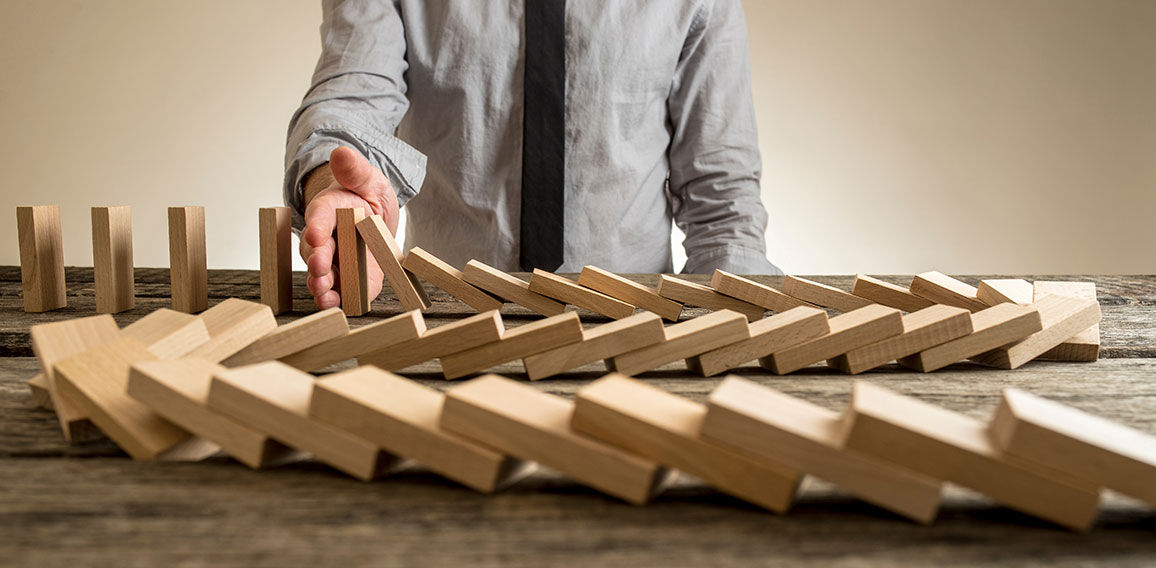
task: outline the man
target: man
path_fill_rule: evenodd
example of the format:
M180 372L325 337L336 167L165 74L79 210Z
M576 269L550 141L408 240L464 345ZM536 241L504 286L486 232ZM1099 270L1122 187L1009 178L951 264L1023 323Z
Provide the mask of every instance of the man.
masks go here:
M765 257L766 212L759 196L760 161L752 101L745 25L740 0L637 1L596 0L325 0L321 54L310 89L290 124L286 162L286 201L295 210L295 226L303 227L301 253L309 268L308 286L321 309L340 305L334 250L335 207L364 207L396 231L399 206L408 207L407 245L420 246L459 268L473 257L504 270L578 271L587 263L618 272L671 272L671 220L686 234L687 272L780 273ZM371 298L381 290L382 271L370 265Z

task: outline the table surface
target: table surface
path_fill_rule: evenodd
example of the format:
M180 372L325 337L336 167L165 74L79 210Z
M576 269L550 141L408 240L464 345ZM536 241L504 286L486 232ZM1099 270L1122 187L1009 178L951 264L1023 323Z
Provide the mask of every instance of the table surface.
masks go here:
M18 268L0 266L0 557L16 565L158 565L171 562L251 566L320 563L520 565L587 565L595 564L873 566L898 565L985 566L995 562L1026 566L1090 565L1145 566L1156 564L1156 508L1106 491L1097 526L1088 534L1074 534L1001 507L968 490L948 485L938 521L923 527L856 500L831 485L810 478L789 515L775 515L726 496L686 476L644 508L625 504L544 470L497 495L482 496L417 467L371 483L359 482L312 461L256 473L223 456L200 463L133 463L109 441L69 447L50 411L34 408L23 380L39 372L28 342L29 325L93 314L92 269L68 268L69 308L41 314L23 313ZM1156 276L1062 276L1023 276L1030 280L1091 280L1097 283L1102 309L1103 360L1090 364L1034 362L1012 372L961 363L926 376L890 365L861 377L929 402L986 419L994 409L1002 388L1015 386L1147 431L1156 431ZM848 401L853 378L815 367L782 378L748 367L736 373L826 407L841 409ZM168 270L136 269L137 308L115 316L121 326L168 304ZM702 402L720 380L690 376L680 362L642 376L646 381ZM259 298L255 271L210 271L210 305L228 297ZM430 327L471 315L470 308L431 287L433 307L426 315ZM591 365L561 378L530 383L537 388L567 397L602 372ZM402 311L387 289L368 316L351 319L351 326L365 325ZM403 373L424 384L442 389L454 384L441 380L434 362ZM283 323L315 310L297 273L295 312L278 318ZM532 320L534 314L509 304L502 311L509 325ZM818 281L849 289L852 277L814 277ZM523 379L519 364L506 364L496 371ZM583 311L585 325L605 321ZM636 280L653 285L656 275L637 275ZM754 278L777 287L779 277ZM905 285L911 277L884 278ZM702 313L688 308L683 318ZM350 367L351 361L325 370Z

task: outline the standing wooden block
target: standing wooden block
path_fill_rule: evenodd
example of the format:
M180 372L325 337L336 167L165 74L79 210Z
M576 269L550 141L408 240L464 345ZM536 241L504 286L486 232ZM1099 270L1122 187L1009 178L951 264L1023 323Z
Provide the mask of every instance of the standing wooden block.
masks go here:
M381 268L394 293L405 310L426 310L431 306L430 301L417 276L404 269L402 265L404 254L391 233L388 227L380 216L372 215L356 223L357 230Z
M1022 279L986 279L981 281L977 289L977 298L990 307L1000 303L1013 303L1021 305L1027 305L1033 303L1033 284Z
M208 296L206 247L205 232L205 212L203 207L168 207L170 272L172 309L188 313L197 313L207 308Z
M102 437L101 433L93 425L81 407L60 390L55 370L56 363L118 338L119 330L114 319L107 314L31 326L29 331L33 350L44 372L52 404L66 440L73 443L88 441Z
M491 493L515 482L536 470L536 464L509 457L496 450L445 430L438 425L445 397L442 393L391 373L370 367L362 367L326 377L315 384L310 407L311 417L374 443L392 454L415 460L437 473L482 493Z
M349 331L348 323L343 311L336 307L318 312L276 328L224 360L221 364L227 367L236 367L283 358L333 339L347 335Z
M761 367L781 375L793 372L818 362L834 358L850 351L903 333L903 325L902 316L899 310L875 304L831 318L829 322L830 333L772 353L759 359Z
M430 360L495 342L503 338L504 330L501 316L497 309L427 330L418 338L358 356L358 365L373 365L387 371L395 371Z
M634 504L644 504L654 495L662 490L673 473L654 462L575 433L570 426L574 403L523 384L495 375L486 375L451 389L447 392L440 420L440 427L477 441L524 460L535 461L560 472L581 483Z
M776 312L783 312L796 307L807 306L814 307L809 303L795 298L768 286L716 269L712 277L710 286L716 291L727 296Z
M776 352L827 334L830 330L827 313L823 310L814 307L800 306L748 324L751 338L738 341L687 359L686 363L688 368L706 377L712 376Z
M578 280L579 285L592 289L627 303L652 312L670 321L678 321L683 305L658 295L657 291L615 274L593 266L584 266Z
M933 306L935 303L911 293L908 289L862 274L857 274L852 289L852 294L866 299L876 303L911 313Z
M288 446L311 453L320 461L358 479L368 482L402 463L399 458L381 451L374 443L311 418L309 408L315 381L312 376L275 361L221 371L214 374L208 394L208 407L269 436Z
M1091 362L1098 360L1100 349L1100 326L1097 324L1068 339L1056 347L1042 354L1038 359L1058 361ZM1033 297L1036 302L1048 294L1097 300L1095 282L1069 282L1035 281Z
M748 303L722 294L708 287L666 275L660 275L660 280L658 286L658 293L662 296L689 305L714 310L728 310L740 313L746 316L749 321L754 321L762 318L765 312L763 307Z
M1043 329L1039 312L1034 307L1011 304L1000 304L972 314L972 333L912 355L898 359L899 365L923 372L931 372L952 364L1024 338Z
M21 266L21 280L25 312L43 312L67 306L63 254L63 247L59 205L45 206L26 206L17 208L17 221Z
M932 271L916 275L913 279L909 289L911 293L935 303L950 305L967 309L972 312L978 312L990 306L979 300L977 288L937 271Z
M189 357L195 357L217 363L236 353L277 328L276 320L269 306L236 298L229 298L200 314L210 336L210 340L199 346L188 354Z
M261 302L270 307L275 315L291 311L293 307L291 228L290 208L286 207L268 207L259 209L260 286Z
M828 360L828 365L849 374L858 374L885 364L967 335L972 332L972 319L969 311L958 307L942 305L933 306L902 316L903 333L899 335L852 350L844 354Z
M356 227L357 223L365 218L365 211L360 208L338 208L336 212L337 227L336 232L337 254L338 258L341 307L346 315L352 317L361 316L370 310L371 300L368 290L369 286L367 269L366 246Z
M1059 345L1066 339L1100 321L1101 317L1100 306L1096 300L1055 296L1046 296L1032 305L1039 313L1043 329L1011 345L1006 345L985 353L972 357L972 361L1004 369L1015 369Z
M280 358L282 363L303 371L313 371L323 367L417 338L427 330L420 311L414 310L357 329L346 334Z
M498 310L502 307L503 301L481 290L466 282L462 272L423 249L415 247L407 253L402 264L404 268L454 297L469 305L479 312Z
M605 360L620 354L665 341L665 335L662 320L658 315L650 312L641 312L627 318L604 324L582 332L582 340L534 355L523 357L523 363L530 380L537 380L549 377L580 366Z
M707 413L702 423L700 434L703 439L730 448L767 464L812 474L837 485L860 499L921 523L930 523L935 517L939 503L941 485L939 481L902 467L855 452L843 450L844 421L837 413L738 377L729 376L710 395Z
M96 311L100 313L119 313L133 308L135 299L131 207L127 206L117 207L92 207L91 214L93 245L94 279Z
M48 379L45 372L41 372L26 381L26 383L37 407L52 410L54 408L51 397L51 392L48 383Z
M648 371L677 360L691 358L721 347L748 339L750 335L746 317L739 313L729 310L720 310L687 321L672 325L665 329L665 341L627 352L606 360L606 365L609 371L614 371L628 376Z
M699 432L707 410L705 406L621 375L612 374L581 388L576 396L571 426L574 430L661 464L682 470L731 495L776 512L783 513L790 508L802 475L791 469L756 460L700 439Z
M787 275L784 279L782 287L783 293L815 305L834 309L841 312L849 312L872 305L872 301L831 286L793 276Z
M538 269L534 269L529 284L529 289L534 292L557 300L567 304L571 304L614 319L621 319L631 316L634 312L635 306L593 290L585 288L566 278Z
M466 282L490 293L527 308L545 316L554 316L564 312L565 306L561 303L537 293L530 291L528 283L476 260L470 260L463 271L463 276Z
M992 438L999 447L1008 454L1068 473L1086 481L1156 504L1156 436L1108 420L1017 389L1006 389L990 428Z
M441 357L440 361L446 380L458 378L487 369L493 366L546 351L582 340L582 330L578 315L574 312L568 312L523 325L504 332L500 340Z

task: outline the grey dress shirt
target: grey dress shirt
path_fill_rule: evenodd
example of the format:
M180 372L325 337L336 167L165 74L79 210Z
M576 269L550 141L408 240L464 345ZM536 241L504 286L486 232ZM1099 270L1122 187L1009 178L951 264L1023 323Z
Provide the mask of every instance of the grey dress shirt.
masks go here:
M671 221L686 234L687 272L781 273L766 258L764 235L768 217L759 194L760 159L752 100L746 30L740 0L568 0L566 25L565 204L564 262L557 272L577 272L587 263L620 273L672 272ZM287 142L285 192L298 228L303 224L302 178L341 144L358 150L387 175L408 215L406 245L419 246L458 267L475 258L503 270L518 270L523 113L523 0L324 0L321 54L307 95L291 121Z

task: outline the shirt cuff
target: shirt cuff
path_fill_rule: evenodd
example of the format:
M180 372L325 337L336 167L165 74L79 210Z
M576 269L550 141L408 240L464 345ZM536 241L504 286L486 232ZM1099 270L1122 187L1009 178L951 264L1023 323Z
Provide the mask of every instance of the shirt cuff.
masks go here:
M718 269L738 275L784 275L783 271L768 261L764 252L739 245L728 244L697 252L689 256L682 274L709 274Z

